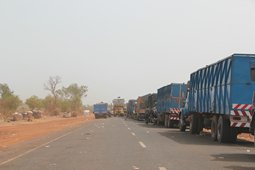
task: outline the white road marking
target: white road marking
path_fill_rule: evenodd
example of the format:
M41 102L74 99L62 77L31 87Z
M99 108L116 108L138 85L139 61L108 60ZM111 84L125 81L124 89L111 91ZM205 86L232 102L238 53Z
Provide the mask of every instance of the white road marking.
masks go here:
M159 170L168 170L164 167L159 167Z
M148 134L151 132L149 131L145 132Z
M133 169L138 170L140 169L136 166L133 166Z
M146 146L143 142L139 141L139 144L144 148L146 148Z
M133 133L131 133L134 137L136 134L132 132Z
M129 127L128 130L131 130Z
M25 152L24 153L9 159L5 161L0 163L0 167L1 166L15 160L28 154L38 149L46 146L53 142L54 142L60 139L65 137L66 136L70 135L73 131L69 132L52 140L46 143L40 145L36 147Z

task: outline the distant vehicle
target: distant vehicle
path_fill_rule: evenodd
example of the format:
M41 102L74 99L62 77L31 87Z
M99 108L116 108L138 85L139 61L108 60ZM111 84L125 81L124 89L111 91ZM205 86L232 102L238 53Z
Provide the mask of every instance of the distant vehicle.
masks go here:
M137 120L145 120L145 114L148 102L148 97L152 94L148 94L143 96L138 97L137 102L136 108Z
M120 98L119 96L118 98L113 100L113 115L116 116L124 116L124 115L126 111L125 100Z
M181 108L185 106L184 105L186 97L187 89L187 85L183 83L173 83L166 86L162 87L158 89L157 98L157 104L158 120L158 124L162 124L166 127L178 127Z
M136 104L136 100L129 100L127 104L127 116L131 118L131 117L134 118L135 116L135 110Z
M254 132L254 114L252 110L252 103L253 93L255 90L255 55L251 54L233 54L232 56L200 69L190 75L190 85L189 92L187 96L185 108L181 111L181 124L180 128L182 132L185 130L187 125L190 125L190 133L197 134L204 128L211 129L211 136L213 140L218 140L218 142L235 142L237 138L237 133L248 132L250 128Z
M100 102L102 103L94 104L93 108L93 112L95 116L96 119L101 118L107 118L108 112L108 104L106 103Z

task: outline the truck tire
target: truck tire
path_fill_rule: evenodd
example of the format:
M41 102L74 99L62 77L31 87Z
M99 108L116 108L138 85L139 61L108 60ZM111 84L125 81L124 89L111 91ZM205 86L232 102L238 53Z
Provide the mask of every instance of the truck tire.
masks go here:
M234 143L237 141L237 134L238 134L236 129L232 128L230 128L230 135L229 142Z
M186 125L183 117L181 114L179 122L179 129L181 132L185 132L186 128Z
M220 116L218 121L217 130L217 139L219 143L222 143L229 142L230 137L229 132L230 134L230 130L229 121L227 119L222 116Z
M193 134L197 134L198 128L198 124L197 126L198 123L197 114L192 114L191 116L190 129L190 133Z
M203 122L204 120L202 115L200 114L198 114L197 117L197 134L201 134L200 133L203 129L204 125Z
M218 120L217 116L214 115L211 122L211 139L212 137L213 141L217 141L217 130L218 132L217 128Z
M164 123L164 127L168 128L168 117L165 113L164 117L165 119Z
M168 123L169 121L168 126L168 128L173 128L175 123L173 120L169 120Z

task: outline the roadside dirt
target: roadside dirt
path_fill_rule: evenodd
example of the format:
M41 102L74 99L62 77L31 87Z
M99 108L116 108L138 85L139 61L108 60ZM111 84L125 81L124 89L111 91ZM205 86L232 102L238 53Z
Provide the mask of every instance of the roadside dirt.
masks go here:
M28 141L34 138L43 136L53 132L59 131L66 128L75 126L85 122L85 121L89 121L94 119L94 114L90 114L85 117L86 116L81 116L76 118L72 118L50 117L44 117L43 119L35 120L32 122L26 122L22 121L9 123L1 123L0 126L0 150L9 148L10 146L26 141Z

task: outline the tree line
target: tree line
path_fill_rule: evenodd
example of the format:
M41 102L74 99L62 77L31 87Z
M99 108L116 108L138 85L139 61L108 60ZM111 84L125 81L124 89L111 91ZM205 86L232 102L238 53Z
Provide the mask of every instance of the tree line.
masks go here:
M50 92L50 94L44 98L39 98L38 96L34 95L30 97L23 102L9 87L7 84L0 84L0 116L6 121L13 113L17 111L18 107L23 104L26 104L31 111L36 109L43 110L45 114L52 115L58 115L62 112L72 112L72 116L76 116L81 113L82 113L83 109L82 98L86 97L88 90L87 86L83 85L79 85L76 83L71 84L65 88L64 86L60 87L61 79L58 75L54 77L49 77L49 79L44 85L44 89Z

